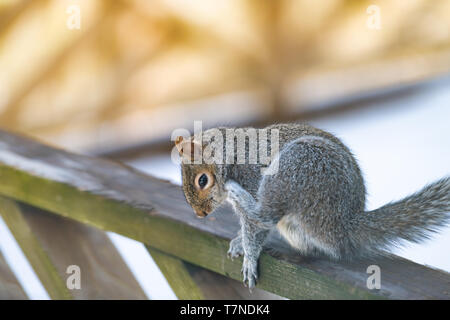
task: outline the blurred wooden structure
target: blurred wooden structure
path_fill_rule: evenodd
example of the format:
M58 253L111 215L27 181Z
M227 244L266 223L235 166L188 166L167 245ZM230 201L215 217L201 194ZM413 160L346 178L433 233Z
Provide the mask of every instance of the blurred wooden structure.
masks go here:
M450 299L450 274L422 266L395 256L374 261L343 262L337 263L323 259L303 258L273 235L260 259L260 281L257 288L264 290L250 296L242 286L238 289L242 259L230 260L226 255L229 241L238 229L236 217L225 209L213 219L198 220L186 203L179 187L144 174L119 163L92 157L78 155L50 147L21 136L0 131L0 212L51 297L57 299L133 298L140 299L145 297L138 285L105 236L98 229L115 232L144 243L166 277L177 296L184 299L224 298L229 299L282 297L299 299ZM22 292L0 258L0 297L23 298ZM66 269L69 264L80 265L82 278L81 290L69 290L66 285ZM377 264L383 271L381 290L367 290L367 266Z
M0 4L0 126L34 135L45 141L77 150L105 150L167 137L174 128L191 127L194 120L204 120L205 127L221 122L230 123L264 121L296 116L342 99L422 81L448 73L450 69L450 2L446 0L427 1L377 0L380 11L381 30L367 28L368 8L373 1L325 0L312 4L309 0L257 1L253 0L211 1L206 0L187 3L180 0L165 1L127 0L108 1L10 0ZM68 7L78 5L81 15L81 29L67 28Z

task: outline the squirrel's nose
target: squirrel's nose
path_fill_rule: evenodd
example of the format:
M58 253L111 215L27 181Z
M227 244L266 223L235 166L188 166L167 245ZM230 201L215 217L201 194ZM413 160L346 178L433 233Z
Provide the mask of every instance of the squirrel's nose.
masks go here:
M206 217L207 213L203 211L199 210L194 210L197 216L197 217L202 218Z

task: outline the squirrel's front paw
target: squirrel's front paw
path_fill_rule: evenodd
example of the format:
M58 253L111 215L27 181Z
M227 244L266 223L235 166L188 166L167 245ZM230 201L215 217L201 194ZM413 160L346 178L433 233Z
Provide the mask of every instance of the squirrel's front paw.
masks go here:
M232 259L233 261L233 259L243 255L244 253L243 247L242 244L242 238L239 236L230 241L229 249L227 253L228 257Z
M236 182L232 180L230 180L225 184L225 188L228 192L228 198L227 198L230 203L236 207L246 210L247 209L255 206L255 201L251 195Z
M237 183L234 181L230 180L225 184L225 188L227 192L228 190L228 200L231 202L239 202L242 187Z
M241 272L242 272L244 285L248 286L250 290L251 289L255 287L257 279L258 279L257 266L257 260L248 259L245 255L244 259Z

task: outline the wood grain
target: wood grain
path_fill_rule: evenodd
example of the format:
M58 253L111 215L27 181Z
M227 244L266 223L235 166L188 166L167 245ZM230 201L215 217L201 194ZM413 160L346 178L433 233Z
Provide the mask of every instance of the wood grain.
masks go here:
M146 246L147 249L179 299L186 299L193 300L197 299L220 300L277 300L282 298L276 295L260 289L256 288L251 292L243 286L241 282L231 279L219 274L181 260L159 250Z
M105 230L110 230L145 243L152 247L186 261L237 280L241 279L240 271L242 259L231 261L226 256L229 241L238 229L237 219L228 208L223 208L207 219L198 220L186 202L180 188L169 183L146 175L121 164L96 158L78 155L52 148L23 137L5 132L0 132L0 193L7 196ZM436 270L393 256L370 261L345 262L339 263L325 259L304 257L293 251L274 232L260 260L260 279L258 287L281 296L294 299L363 299L382 298L405 299L450 299L450 275L443 271ZM366 286L368 265L377 264L382 271L382 285L380 290L368 290Z
M183 261L177 258L156 249L146 246L148 251L168 282L178 299L187 300L199 300L206 299L202 291L190 275Z
M3 198L0 202L1 210L6 222L52 299L146 299L145 295L123 260L105 233L97 229L63 217L48 213L42 210L25 205L16 203ZM81 289L68 289L66 283L69 276L66 269L73 264L79 267L81 272ZM5 201L9 202L10 209L6 210ZM36 257L36 252L42 252L42 256Z
M58 273L55 266L50 258L31 229L24 217L22 212L15 202L4 197L0 197L0 212L6 224L15 238L46 290L49 296L53 299L72 299L72 295L67 288L65 282Z
M241 281L235 280L222 275L186 262L183 262L192 278L197 284L207 299L214 300L279 300L284 298L264 290L258 288L254 288L251 293L247 288L243 286Z

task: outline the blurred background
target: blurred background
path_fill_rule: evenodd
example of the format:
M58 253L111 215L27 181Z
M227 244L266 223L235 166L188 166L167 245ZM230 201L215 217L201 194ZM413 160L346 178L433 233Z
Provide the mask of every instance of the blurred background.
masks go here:
M218 125L261 125L282 121L305 120L340 137L354 152L360 163L368 185L368 208L371 209L414 192L425 184L450 173L450 0L373 0L277 0L197 0L0 0L0 128L33 136L47 143L78 152L105 156L125 162L151 174L180 183L179 169L170 162L170 133L177 128L192 129L194 120L202 120L204 129ZM162 275L139 243L110 233L111 238L149 297L156 298L175 298ZM450 228L423 245L409 245L394 252L417 262L450 271ZM0 248L9 264L16 264L17 276L34 298L46 298L32 271L20 257L20 250L4 224L0 223Z

